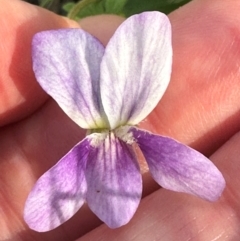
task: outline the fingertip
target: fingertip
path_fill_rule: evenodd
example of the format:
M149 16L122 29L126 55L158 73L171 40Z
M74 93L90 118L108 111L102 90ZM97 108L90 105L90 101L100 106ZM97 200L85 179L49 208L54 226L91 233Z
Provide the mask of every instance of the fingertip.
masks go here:
M32 70L31 49L31 43L33 35L37 32L49 29L66 28L72 27L75 28L79 27L78 23L69 19L64 18L44 9L27 3L22 1L14 0L2 0L1 5L0 14L2 19L0 33L1 42L0 49L1 54L0 59L1 64L0 69L0 126L14 122L23 118L32 113L46 101L47 95L42 90L36 81Z

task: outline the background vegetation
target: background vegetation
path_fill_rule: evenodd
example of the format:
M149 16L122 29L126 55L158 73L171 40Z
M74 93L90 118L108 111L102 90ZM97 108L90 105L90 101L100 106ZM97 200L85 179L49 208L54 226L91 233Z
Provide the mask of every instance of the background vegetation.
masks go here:
M46 8L58 14L67 16L72 19L78 20L87 16L103 14L115 14L127 17L131 16L131 15L145 11L152 11L154 10L166 13L167 14L176 9L187 3L192 0L79 0L24 0L32 4L38 5L42 7Z

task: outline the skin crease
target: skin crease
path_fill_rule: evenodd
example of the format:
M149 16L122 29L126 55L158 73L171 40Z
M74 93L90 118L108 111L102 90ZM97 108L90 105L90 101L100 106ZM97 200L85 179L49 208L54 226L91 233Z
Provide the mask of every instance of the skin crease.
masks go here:
M49 99L36 82L31 68L31 41L33 34L42 30L67 27L79 27L76 23L55 15L49 12L18 0L0 0L1 27L0 32L1 41L0 46L0 134L1 138L0 147L0 240L23 241L52 240L68 241L77 239L81 241L92 240L145 240L173 241L178 240L215 241L239 241L240 203L239 205L240 134L236 134L240 128L240 23L240 2L236 0L196 0L170 14L173 31L173 43L174 57L172 78L166 93L154 111L140 126L153 132L170 136L199 150L210 157L226 178L227 187L219 201L215 203L210 203L188 195L168 191L157 187L148 174L144 174L144 197L136 214L128 225L113 231L104 225L99 226L100 222L85 205L71 220L54 230L46 233L38 233L28 229L22 218L24 203L28 194L38 177L54 164L76 143L84 136L85 132L73 123L61 110L53 100ZM123 19L113 16L99 16L82 20L81 26L105 44Z

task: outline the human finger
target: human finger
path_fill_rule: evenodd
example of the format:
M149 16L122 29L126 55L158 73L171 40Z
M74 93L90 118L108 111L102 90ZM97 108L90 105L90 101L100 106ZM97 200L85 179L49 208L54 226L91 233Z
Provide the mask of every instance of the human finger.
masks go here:
M31 43L33 35L37 32L49 29L65 28L74 27L80 27L77 23L66 18L61 17L53 13L33 5L27 3L23 1L13 0L1 0L0 14L2 18L0 32L1 44L0 49L1 53L0 58L1 65L0 70L0 126L19 120L34 112L39 107L47 100L47 96L35 80L35 78L32 70L31 49Z

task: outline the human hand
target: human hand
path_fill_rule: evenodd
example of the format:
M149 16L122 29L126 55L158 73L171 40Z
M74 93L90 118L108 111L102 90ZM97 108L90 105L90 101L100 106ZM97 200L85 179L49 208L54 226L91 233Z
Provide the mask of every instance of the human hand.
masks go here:
M227 9L225 1L200 1L195 1L170 15L173 26L173 40L174 60L172 80L166 93L153 113L143 122L141 127L157 133L173 137L184 143L188 144L208 155L213 154L212 159L226 178L227 188L218 203L209 203L188 195L176 193L161 189L153 193L157 187L147 173L144 176L144 197L136 214L128 225L116 230L111 230L103 225L92 231L80 240L159 240L186 240L191 238L201 240L215 240L219 235L219 240L237 240L238 224L237 184L239 137L235 137L221 148L217 150L227 139L239 130L239 105L238 101L239 69L240 62L238 15L240 4L235 1ZM72 240L95 228L101 223L85 206L71 220L55 230L42 234L29 230L21 217L25 200L32 186L38 177L50 167L76 143L84 136L84 132L65 116L54 101L48 98L36 83L31 68L30 43L33 34L41 30L73 26L78 26L73 23L34 7L22 2L2 0L3 14L4 23L1 34L3 41L1 80L1 119L2 123L0 148L1 152L0 168L1 172L1 192L0 201L2 210L0 239L21 240L64 240ZM122 19L113 17L109 18L97 17L83 20L81 26L105 43ZM10 17L13 9L17 10Z

